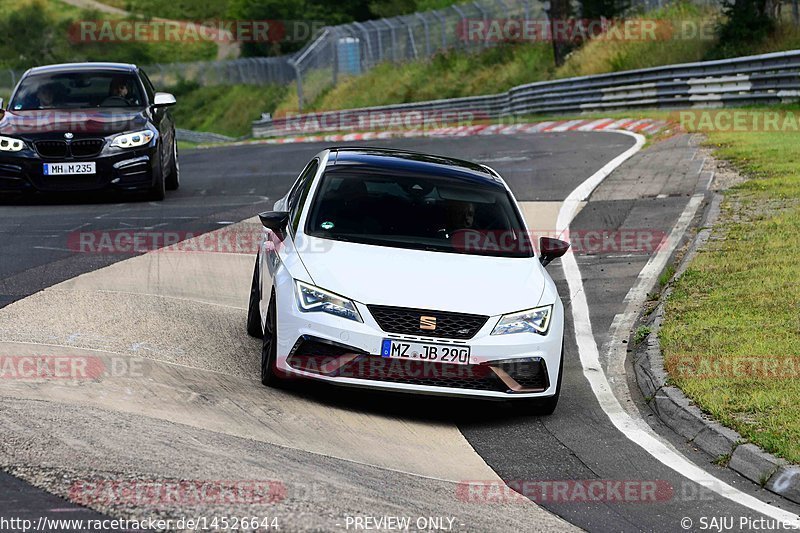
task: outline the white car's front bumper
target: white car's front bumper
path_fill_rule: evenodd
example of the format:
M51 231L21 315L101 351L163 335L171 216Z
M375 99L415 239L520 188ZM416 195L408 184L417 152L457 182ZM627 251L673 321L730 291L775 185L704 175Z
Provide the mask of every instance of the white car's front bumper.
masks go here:
M277 367L285 376L309 378L343 385L403 392L505 399L547 397L555 395L561 364L564 318L563 306L559 298L555 303L547 334L522 333L503 335L490 335L501 316L491 316L470 340L457 340L406 335L383 331L365 304L356 304L364 322L360 323L321 312L301 312L296 302L293 282L287 281L275 285L277 300ZM471 365L447 365L381 358L382 341L388 338L435 344L470 346L471 352ZM527 375L528 380L520 379L522 385L513 378ZM313 351L317 359L307 357L309 351Z

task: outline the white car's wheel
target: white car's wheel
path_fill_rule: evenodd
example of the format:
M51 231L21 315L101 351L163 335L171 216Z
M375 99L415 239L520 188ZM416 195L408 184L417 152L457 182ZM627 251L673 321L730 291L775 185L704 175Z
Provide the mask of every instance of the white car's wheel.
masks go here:
M263 336L261 367L261 381L263 385L273 387L278 385L281 380L277 366L277 317L275 292L273 288L270 300Z
M247 327L248 334L256 338L263 338L264 333L261 322L260 309L259 308L261 297L260 281L258 275L258 256L255 263L248 308Z

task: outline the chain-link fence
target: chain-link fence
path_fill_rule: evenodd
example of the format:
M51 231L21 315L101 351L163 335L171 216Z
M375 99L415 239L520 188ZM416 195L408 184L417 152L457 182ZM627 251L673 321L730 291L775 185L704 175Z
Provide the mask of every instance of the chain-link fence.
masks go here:
M174 85L180 80L194 82L204 86L209 85L253 84L258 85L275 84L284 85L294 81L295 72L289 62L289 56L263 58L249 58L219 61L205 61L181 63L155 64L143 67L156 86L161 87L168 87Z
M304 103L312 101L323 91L338 82L340 77L360 74L383 62L400 62L430 57L441 51L451 49L474 50L494 45L490 39L470 38L470 25L472 21L523 19L546 19L548 3L537 0L482 0L452 6L448 8L402 16L354 23L325 28L319 36L294 56L290 61L296 71L298 106L301 111Z

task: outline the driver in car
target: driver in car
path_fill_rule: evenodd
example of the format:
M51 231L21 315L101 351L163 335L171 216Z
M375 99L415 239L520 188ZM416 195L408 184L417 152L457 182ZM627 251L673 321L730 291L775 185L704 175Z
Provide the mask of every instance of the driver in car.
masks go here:
M475 216L475 205L471 202L452 202L447 211L447 228L451 234L457 230L470 229L473 227Z
M116 77L112 79L109 88L109 96L104 100L103 105L120 104L124 101L125 105L130 105L131 103L128 97L130 91L127 80L122 77Z
M37 90L35 95L38 102L38 107L41 109L55 108L56 88L53 84L48 83L40 86Z

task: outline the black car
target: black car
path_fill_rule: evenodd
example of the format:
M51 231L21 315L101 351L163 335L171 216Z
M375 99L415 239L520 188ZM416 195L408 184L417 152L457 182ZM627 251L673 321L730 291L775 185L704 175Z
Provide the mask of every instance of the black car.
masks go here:
M21 78L0 121L0 196L30 192L92 191L110 189L126 192L144 192L153 200L163 200L166 190L176 190L180 184L174 121L168 108L176 103L174 95L156 91L143 70L134 65L114 63L81 63L43 66L28 70Z

